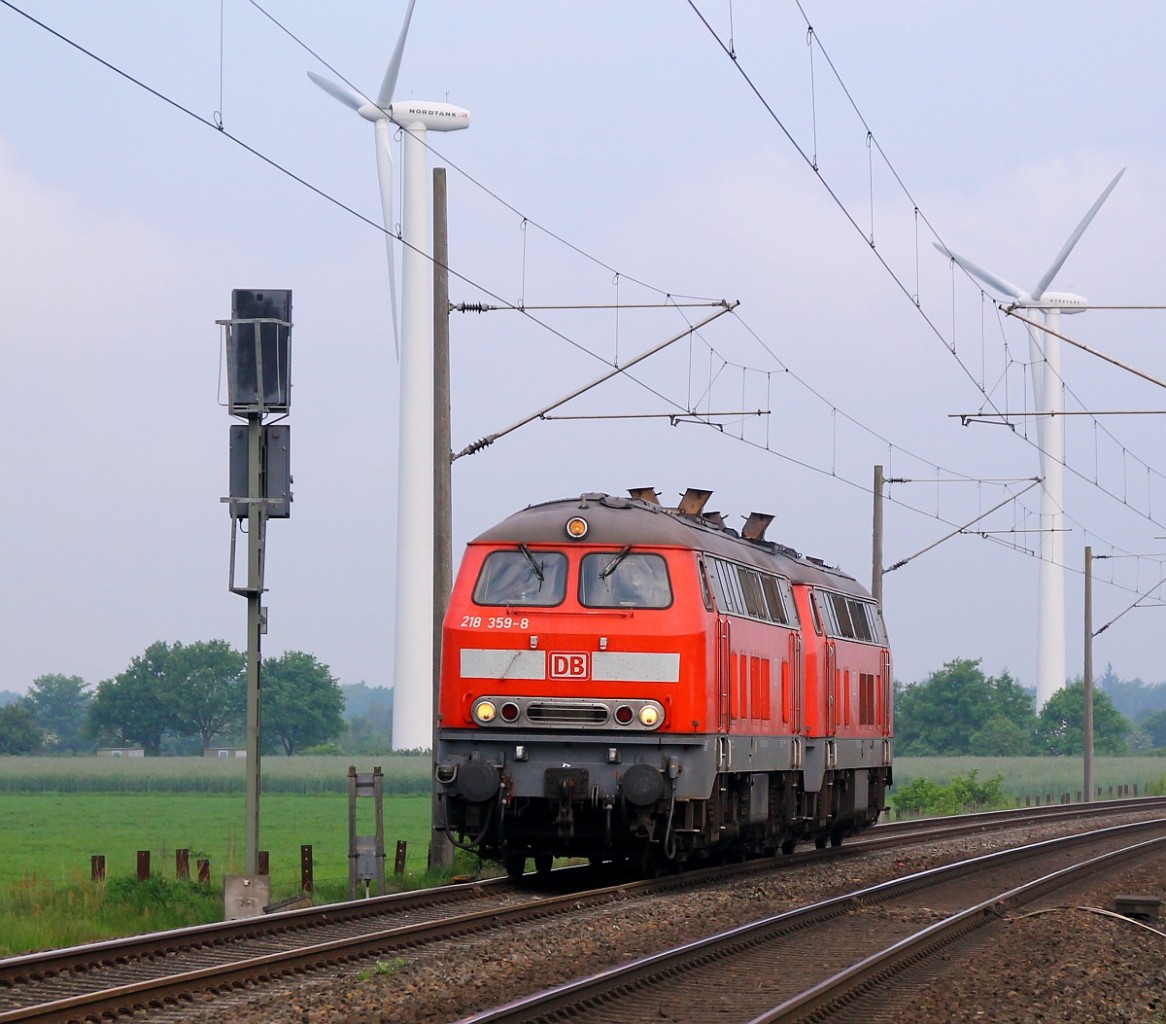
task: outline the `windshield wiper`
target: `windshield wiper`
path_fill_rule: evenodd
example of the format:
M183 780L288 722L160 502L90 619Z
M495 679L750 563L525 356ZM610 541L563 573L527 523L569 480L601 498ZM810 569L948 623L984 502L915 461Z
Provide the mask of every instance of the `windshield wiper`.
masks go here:
M628 554L632 547L629 545L623 548L619 553L608 562L598 574L599 579L605 579L611 575Z
M525 557L531 566L539 581L540 585L544 582L544 575L542 569L539 564L535 559L528 547L524 544L520 544L519 549Z

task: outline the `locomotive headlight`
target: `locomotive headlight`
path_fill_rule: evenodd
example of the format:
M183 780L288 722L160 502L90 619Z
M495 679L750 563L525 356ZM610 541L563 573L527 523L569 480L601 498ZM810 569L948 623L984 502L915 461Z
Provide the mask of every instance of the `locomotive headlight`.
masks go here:
M568 537L573 540L579 540L586 536L589 528L587 521L583 517L575 516L567 521L565 529Z
M482 700L475 705L473 711L474 717L481 723L488 723L494 720L497 712L494 703L488 700Z
M645 705L640 709L639 716L639 720L642 725L648 728L655 727L660 721L661 717L661 713L658 708L652 705Z

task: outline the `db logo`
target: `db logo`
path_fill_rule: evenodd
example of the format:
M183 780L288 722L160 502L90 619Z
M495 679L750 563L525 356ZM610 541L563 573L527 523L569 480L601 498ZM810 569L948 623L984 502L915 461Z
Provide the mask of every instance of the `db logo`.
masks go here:
M584 653L551 652L550 657L550 679L584 679L589 677L589 655Z

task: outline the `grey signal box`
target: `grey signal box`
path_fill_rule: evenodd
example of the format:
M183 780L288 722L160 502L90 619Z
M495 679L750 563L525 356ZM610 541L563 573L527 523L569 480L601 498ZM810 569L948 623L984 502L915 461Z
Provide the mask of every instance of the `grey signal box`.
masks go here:
M290 468L290 426L285 424L263 426L263 448L265 455L265 471L261 474L263 482L263 498L267 499L266 514L268 518L290 518L290 511L292 478ZM235 499L248 499L249 470L248 425L238 424L230 426L229 497ZM231 514L238 519L247 518L248 506L245 500L230 502Z

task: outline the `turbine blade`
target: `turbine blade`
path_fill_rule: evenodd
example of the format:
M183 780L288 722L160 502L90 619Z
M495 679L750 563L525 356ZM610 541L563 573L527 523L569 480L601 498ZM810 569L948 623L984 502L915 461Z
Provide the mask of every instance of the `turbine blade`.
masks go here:
M354 110L358 110L369 101L354 90L345 85L323 77L311 71L307 71L308 76L316 85L347 106Z
M1033 291L1032 297L1038 301L1061 268L1070 253L1096 214L1124 173L1124 167L1108 185L1077 227L1068 240L1052 264L1042 277Z
M970 274L1001 293L1017 299L1022 299L1024 296L1021 290L1009 282L979 267L970 261L952 252L938 242L933 242L934 246L948 258L955 262Z
M393 166L391 148L392 133L390 123L387 119L382 118L376 121L375 127L377 168L382 204L382 209L389 274L391 313L394 341L394 348L398 363L400 358L397 298L395 278L394 242L395 236L393 213Z
M388 65L378 96L377 105L383 108L387 108L391 105L401 62L405 43L415 3L415 0L409 0L408 6L402 28Z

